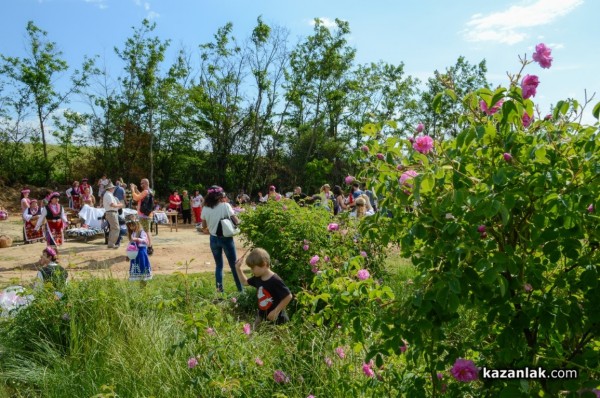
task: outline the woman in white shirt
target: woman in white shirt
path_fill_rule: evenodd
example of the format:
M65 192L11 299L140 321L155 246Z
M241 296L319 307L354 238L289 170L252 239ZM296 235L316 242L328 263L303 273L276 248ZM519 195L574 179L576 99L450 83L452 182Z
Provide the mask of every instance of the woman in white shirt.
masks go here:
M202 225L204 233L210 234L210 246L215 262L215 268L216 287L218 292L223 292L223 252L225 252L228 262L238 290L240 293L243 289L235 268L237 257L234 239L233 237L224 237L222 233L221 220L225 218L230 218L235 225L239 223L224 191L221 187L215 185L211 187L205 197L204 204L202 211Z

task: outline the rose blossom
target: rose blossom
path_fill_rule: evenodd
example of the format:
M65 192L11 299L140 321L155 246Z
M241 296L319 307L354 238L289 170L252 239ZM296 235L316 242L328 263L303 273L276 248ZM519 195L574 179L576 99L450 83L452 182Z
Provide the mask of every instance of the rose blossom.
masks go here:
M313 256L310 260L310 264L311 266L315 266L317 264L320 259L321 258L317 255Z
M278 383L289 383L289 377L281 370L276 370L274 373L273 377L275 382Z
M331 367L333 364L332 360L330 359L332 358L326 357L324 360L326 365L329 367Z
M405 184L407 180L412 179L418 176L418 174L416 171L412 170L407 170L409 171L404 172L399 179L400 186L401 185L407 185Z
M512 159L512 155L509 153L503 153L503 157L506 162L510 162Z
M361 148L362 151L366 153L370 152L369 151L369 147L367 145L363 145Z
M377 155L376 155L379 160L384 160L385 158L385 156L381 153L377 153Z
M215 335L215 332L213 328L212 327L208 327L206 330L206 333L210 335Z
M324 260L325 262L329 262L330 261L330 257L328 256L324 256Z
M194 368L198 365L198 361L197 358L193 357L192 357L188 359L187 364L189 369L193 369Z
M533 120L533 118L528 115L527 112L525 112L522 117L522 121L523 127L527 128L528 127L530 126Z
M365 376L370 377L374 377L375 373L374 372L371 368L371 363L363 363L362 369Z
M246 335L250 335L251 333L251 327L249 323L247 323L243 325L243 331Z
M590 213L594 212L594 206L595 205L591 204L587 207L587 211Z
M462 382L468 382L473 381L478 379L478 375L479 369L475 365L473 361L465 359L458 358L455 362L450 372L455 379Z
M255 363L259 366L263 366L264 364L262 360L258 357L255 358Z
M303 245L303 249L304 251L308 251L309 250L309 246L310 245L307 244Z
M539 63L542 68L550 68L553 59L551 55L551 50L545 44L541 43L535 46L535 51L532 55L533 60Z
M532 285L528 283L525 283L523 286L524 291L528 293L530 293L533 289Z
M344 359L345 358L345 354L344 349L343 347L337 347L335 350L340 359Z
M368 255L365 251L361 251L360 254L362 257L367 258L368 256Z
M414 145L413 143L413 148L417 151L421 153L425 154L429 153L432 149L433 148L434 142L432 138L428 136L421 136L416 138Z
M330 223L328 226L328 231L335 231L339 230L339 224L335 223Z
M231 302L235 304L236 302L237 304L237 298L236 297L232 297L231 300Z
M352 184L355 180L355 177L349 175L345 177L345 183L348 185Z
M357 276L360 281L365 280L369 278L370 276L370 275L369 271L365 269L362 269L358 271Z
M503 103L503 100L500 100L490 108L488 108L487 104L484 100L480 100L480 109L489 116L494 114L495 113L499 110Z
M536 95L536 90L539 84L539 80L537 76L527 74L522 80L521 85L522 91L522 95L523 99L527 99Z
M478 232L480 233L484 233L486 230L486 226L484 225L480 225L477 229Z
M416 131L417 133L421 133L424 129L424 127L423 123L418 123L418 125L416 127Z

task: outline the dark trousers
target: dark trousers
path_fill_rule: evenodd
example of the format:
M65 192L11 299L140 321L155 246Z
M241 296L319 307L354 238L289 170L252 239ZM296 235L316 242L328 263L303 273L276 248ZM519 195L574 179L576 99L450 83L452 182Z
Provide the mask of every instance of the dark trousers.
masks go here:
M186 209L188 210L182 210L182 212L183 224L187 224L185 223L191 224L191 209Z

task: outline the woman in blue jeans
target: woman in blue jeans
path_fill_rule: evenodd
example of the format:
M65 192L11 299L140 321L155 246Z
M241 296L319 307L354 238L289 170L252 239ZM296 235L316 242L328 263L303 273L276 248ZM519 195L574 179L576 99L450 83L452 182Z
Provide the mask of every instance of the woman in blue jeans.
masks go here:
M235 245L233 237L226 237L222 236L222 231L220 227L220 223L221 219L229 217L235 224L239 223L223 189L215 185L210 188L204 199L204 207L202 213L202 221L203 233L210 233L210 246L215 262L215 267L216 287L218 292L223 292L223 251L225 253L237 287L238 291L242 291L242 286L235 270L235 265L237 258Z

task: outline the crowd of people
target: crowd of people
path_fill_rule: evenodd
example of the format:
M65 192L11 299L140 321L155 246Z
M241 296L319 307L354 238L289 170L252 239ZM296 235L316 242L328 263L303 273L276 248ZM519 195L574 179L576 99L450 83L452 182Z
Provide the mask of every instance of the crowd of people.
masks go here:
M210 247L215 263L215 284L217 292L223 292L223 280L224 254L232 273L237 290L242 291L244 285L256 286L259 309L256 321L269 320L279 324L288 321L285 308L293 296L279 276L270 270L270 256L263 248L252 251L246 261L254 276L248 279L241 270L242 261L238 260L233 236L224 235L221 222L225 218L236 224L240 223L231 204L241 205L258 205L271 201L293 200L301 206L321 207L336 215L347 211L351 217L360 218L374 214L377 210L377 199L371 190L363 189L357 181L353 182L347 194L337 185L324 184L316 194L306 195L299 185L285 195L278 193L274 185L269 186L265 195L259 191L255 201L241 189L235 197L230 196L219 186L211 186L204 197L198 189L191 195L185 190L173 190L164 206L155 201L148 179L141 179L140 187L132 183L128 187L120 177L112 181L105 174L97 182L98 199L94 195L94 190L86 178L76 182L65 192L70 210L78 211L87 206L104 209L104 217L109 227L107 246L108 250L119 248L122 237L126 235L129 241L127 252L130 261L129 280L144 282L152 278L152 269L149 257L153 254L152 235L150 231L151 213L144 210L146 201L150 200L151 209L180 213L184 224L191 224L193 219L197 229L210 236ZM45 240L47 247L43 253L40 263L43 267L42 277L44 281L50 280L56 269L66 280L66 271L58 265L58 249L63 243L65 230L69 224L65 209L59 204L60 192L51 192L42 199L29 198L30 189L22 189L21 204L24 227L24 239L26 243ZM135 207L135 215L125 219L122 215L124 209ZM264 297L273 297L265 302Z

